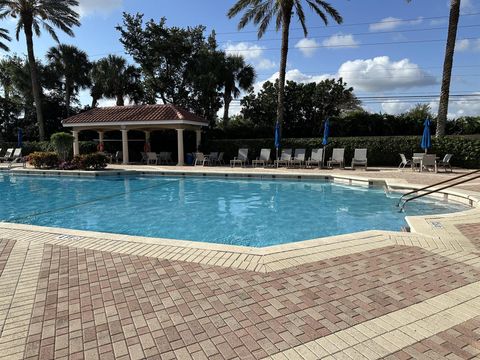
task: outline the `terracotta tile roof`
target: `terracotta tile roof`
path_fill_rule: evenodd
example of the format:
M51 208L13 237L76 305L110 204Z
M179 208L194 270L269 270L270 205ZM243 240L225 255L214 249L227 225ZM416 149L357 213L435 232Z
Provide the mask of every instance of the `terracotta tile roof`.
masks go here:
M208 124L208 121L182 108L169 104L165 105L146 105L124 106L120 106L99 108L95 108L68 118L62 121L63 125L76 124L102 123L125 122L138 122L161 121L176 121L181 120Z

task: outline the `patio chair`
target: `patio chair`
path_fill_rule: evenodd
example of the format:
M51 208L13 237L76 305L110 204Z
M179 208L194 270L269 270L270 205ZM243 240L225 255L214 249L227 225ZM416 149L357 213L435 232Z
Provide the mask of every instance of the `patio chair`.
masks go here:
M266 167L265 166L270 163L271 149L261 149L260 156L256 159L252 161L253 168L259 165Z
M283 165L288 166L288 165L292 158L292 149L283 149L281 153L280 159L275 160L275 164L277 168L281 165Z
M365 171L367 168L367 161L368 163L367 156L367 149L355 149L354 154L354 156L352 160L351 167L353 170L355 167L355 165L361 165L365 166Z
M425 154L426 153L413 153L412 161L411 165L413 170L415 170L417 167L420 168L423 158Z
M200 152L195 153L195 157L194 166L201 164L202 166L209 165L210 163L209 157Z
M148 162L148 158L147 153L143 152L141 152L141 163L143 164L147 164Z
M13 164L21 163L23 161L25 167L25 163L22 156L22 148L16 148L13 153L10 159L6 160L9 164L9 168L12 167Z
M398 167L400 169L402 169L406 167L407 166L413 166L412 164L412 160L406 158L405 154L401 153L400 154L401 162Z
M294 154L295 154L293 158L290 160L289 165L289 166L293 166L291 167L298 165L298 167L301 167L304 163L305 161L306 149L296 149Z
M245 166L248 162L248 149L246 148L242 148L238 150L238 156L236 157L232 160L230 162L231 167L233 167L237 164L240 164L240 166Z
M147 157L147 165L153 164L158 165L158 157L156 153L154 152L148 152L146 153Z
M306 167L311 167L314 165L318 165L319 169L323 167L323 153L324 149L322 148L318 149L312 149L311 157L306 162Z
M439 161L437 164L438 167L443 167L445 171L446 173L447 171L447 166L450 170L450 172L453 172L450 162L450 161L453 156L453 154L446 154L443 159L444 160Z
M220 165L225 165L224 156L224 152L220 152L216 161L217 164Z
M214 166L215 165L216 165L219 155L219 152L211 152L208 156L210 163L210 165Z
M11 158L13 154L15 149L13 148L8 148L6 151L5 155L2 157L0 157L0 162L7 161Z
M118 163L123 161L123 152L121 151L117 151L115 154L114 158L116 163L118 164Z
M327 167L331 168L334 165L339 165L340 168L344 168L344 149L342 148L334 148L332 153L332 157L330 159L327 163Z
M438 172L436 156L435 154L425 154L423 158L422 165L425 170L428 170L429 168L433 168L434 172L437 173Z

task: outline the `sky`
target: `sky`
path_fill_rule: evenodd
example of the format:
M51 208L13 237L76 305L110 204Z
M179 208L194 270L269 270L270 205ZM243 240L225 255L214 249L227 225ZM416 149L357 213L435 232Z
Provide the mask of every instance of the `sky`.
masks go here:
M302 82L319 81L326 78L341 77L354 89L355 93L363 102L363 107L368 111L396 114L406 111L419 102L431 104L433 112L437 112L448 22L449 0L414 0L408 4L406 0L338 0L331 2L345 19L341 26L332 22L327 26L316 16L307 9L308 38L304 37L296 18L292 21L287 71L287 79ZM277 79L280 54L280 34L271 26L262 39L258 40L255 27L249 26L242 30L237 30L238 18L228 19L226 13L236 0L80 0L81 27L75 29L75 38L60 35L61 42L73 44L87 52L93 61L109 54L125 54L114 26L121 24L123 12L144 13L146 19L158 20L166 16L168 26L185 26L205 25L208 31L216 30L219 47L231 53L240 54L257 69L257 80L254 89L260 89L264 81ZM461 18L459 24L452 82L449 116L480 115L480 68L480 0L462 0ZM36 57L43 59L48 48L56 44L45 32L35 43ZM25 40L21 37L19 42L14 41L10 44L11 52L22 56L26 54ZM0 25L13 31L14 23L9 19ZM81 103L90 104L88 93L84 91L81 95ZM240 108L238 100L232 105L231 113L238 113ZM109 101L103 101L104 106L113 102Z

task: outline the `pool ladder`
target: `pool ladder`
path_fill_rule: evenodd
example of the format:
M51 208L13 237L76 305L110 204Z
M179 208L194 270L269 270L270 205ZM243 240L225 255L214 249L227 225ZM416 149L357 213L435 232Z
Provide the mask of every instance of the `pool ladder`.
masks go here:
M480 169L452 178L430 185L426 186L422 188L411 191L401 196L397 205L397 207L400 207L400 212L402 212L408 202L418 199L431 194L436 193L455 186L466 183L475 179L480 178ZM432 189L430 188L445 184L449 184L439 188ZM464 179L454 183L450 183L459 179ZM407 197L416 194L418 194L411 197ZM419 194L424 191L426 192ZM469 177L473 175L476 176Z

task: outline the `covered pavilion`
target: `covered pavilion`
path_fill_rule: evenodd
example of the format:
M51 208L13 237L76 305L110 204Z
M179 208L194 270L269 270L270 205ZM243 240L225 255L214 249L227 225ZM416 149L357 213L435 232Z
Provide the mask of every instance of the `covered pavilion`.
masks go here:
M79 137L79 133L86 130L97 131L99 135L99 146L103 147L104 137L105 132L114 131L121 131L122 139L123 164L129 164L129 155L128 132L131 130L142 131L145 133L145 148L150 148L150 132L158 130L173 129L177 131L178 160L177 165L184 165L184 131L196 131L196 142L197 150L201 140L201 134L202 128L208 126L209 121L177 106L169 104L164 105L142 105L95 108L68 118L62 121L63 126L67 128L71 128L74 138L74 155L80 154Z

